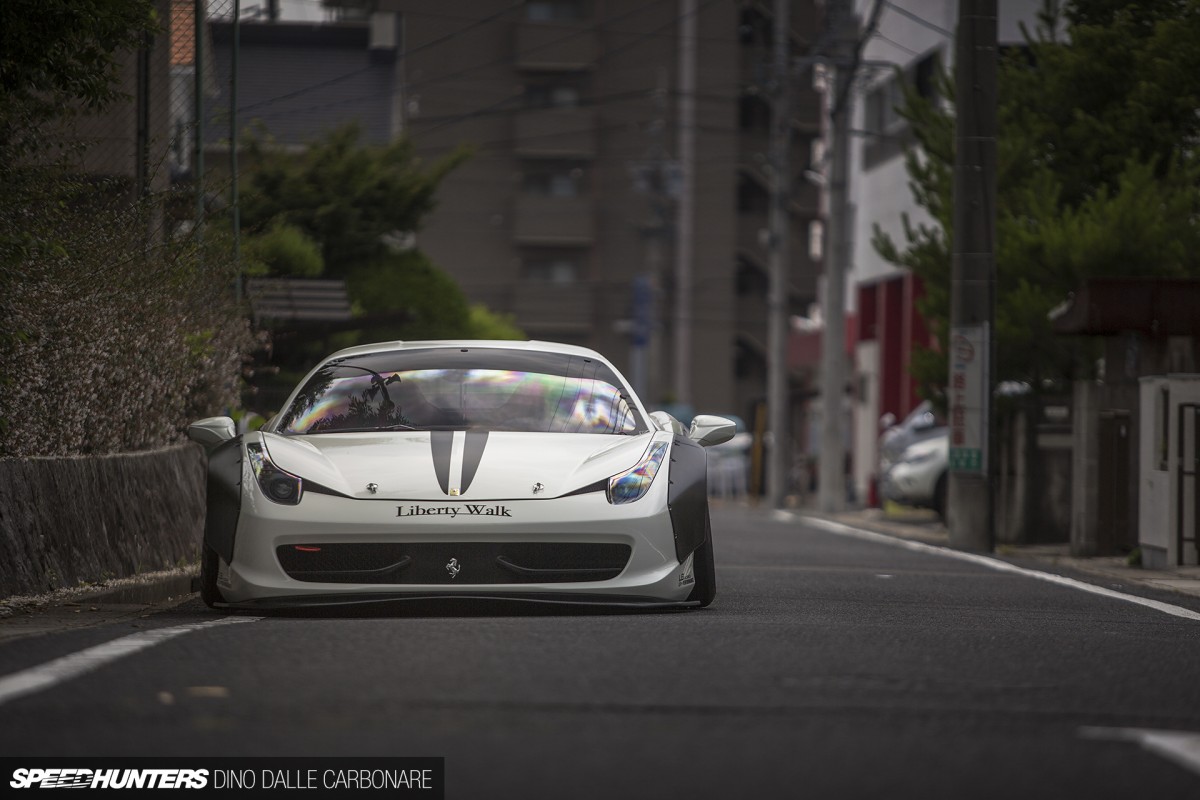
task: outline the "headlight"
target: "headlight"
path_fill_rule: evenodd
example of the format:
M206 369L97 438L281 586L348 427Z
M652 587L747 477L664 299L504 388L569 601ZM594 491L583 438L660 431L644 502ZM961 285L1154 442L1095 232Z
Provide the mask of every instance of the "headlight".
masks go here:
M613 476L609 479L606 494L608 501L615 505L636 501L647 493L665 456L668 444L664 442L651 443L646 453L636 465L628 470Z
M256 478L262 491L269 499L282 504L295 505L300 502L302 491L302 479L279 468L272 463L264 445L257 443L247 444L247 453Z

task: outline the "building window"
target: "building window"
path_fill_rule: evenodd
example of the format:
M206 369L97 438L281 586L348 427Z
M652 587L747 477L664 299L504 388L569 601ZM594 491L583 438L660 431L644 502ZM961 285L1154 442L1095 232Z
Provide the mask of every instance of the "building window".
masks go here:
M937 78L941 68L941 56L940 51L936 50L918 60L912 70L912 81L919 95L928 100L935 100L939 95L937 88Z
M530 21L539 22L571 22L585 19L590 16L590 3L586 0L529 0L525 5L525 18Z
M530 254L524 258L522 266L522 277L526 282L563 286L578 283L582 271L581 260L578 255L557 253L555 254Z
M739 28L739 40L744 45L757 45L766 47L772 45L773 29L772 20L768 18L758 9L752 6L744 6L741 10Z
M894 133L903 126L904 121L898 110L904 101L902 87L896 77L892 76L882 83L871 89L866 98L866 129L868 133L878 136L886 136Z
M823 221L815 219L809 222L808 231L808 255L810 260L814 262L821 262L824 252L824 228Z
M575 162L544 162L530 164L524 171L522 188L525 193L551 197L565 198L581 196L587 192L587 174L583 165Z
M737 209L739 213L756 214L767 214L770 206L770 198L766 189L756 181L749 178L744 175L739 175L737 186Z
M826 168L826 144L823 138L815 137L810 140L810 154L809 169L820 172Z
M743 94L739 99L739 128L743 131L770 132L771 123L771 111L770 104L758 94Z
M583 76L558 76L551 80L530 83L525 85L524 98L526 107L533 108L573 108L579 106L584 92Z
M737 296L746 296L765 297L769 290L769 280L762 270L744 258L738 257L735 278L735 288Z

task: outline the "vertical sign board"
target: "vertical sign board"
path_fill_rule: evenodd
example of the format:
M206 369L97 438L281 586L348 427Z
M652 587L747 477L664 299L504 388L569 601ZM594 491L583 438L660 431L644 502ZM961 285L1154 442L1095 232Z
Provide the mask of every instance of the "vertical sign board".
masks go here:
M953 472L986 476L988 472L987 435L989 393L987 384L989 351L988 325L983 324L952 326L950 340L950 434L949 467Z

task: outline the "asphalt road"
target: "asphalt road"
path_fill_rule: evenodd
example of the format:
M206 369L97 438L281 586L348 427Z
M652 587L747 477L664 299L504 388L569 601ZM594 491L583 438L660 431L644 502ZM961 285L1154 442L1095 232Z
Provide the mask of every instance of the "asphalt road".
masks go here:
M474 604L401 604L352 612L289 613L197 630L158 643L92 671L0 705L0 752L8 756L306 755L445 756L447 797L677 798L1189 798L1200 797L1200 768L1178 765L1139 741L1138 729L1200 734L1200 621L936 555L843 536L763 513L727 509L714 514L719 597L703 611L615 613ZM133 633L215 619L195 598L165 613L0 643L0 677ZM1196 609L1194 597L1146 595Z

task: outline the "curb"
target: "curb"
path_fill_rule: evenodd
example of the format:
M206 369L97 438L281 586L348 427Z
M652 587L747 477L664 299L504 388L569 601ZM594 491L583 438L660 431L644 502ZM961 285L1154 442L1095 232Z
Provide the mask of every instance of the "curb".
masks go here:
M1043 545L999 545L990 556L998 558L1018 558L1037 563L1045 567L1058 567L1073 570L1110 581L1116 580L1148 589L1171 592L1192 597L1200 597L1200 570L1194 567L1187 567L1176 570L1151 570L1129 566L1119 557L1077 557L1061 552L1051 552ZM948 534L944 526L909 522L892 519L875 519L858 512L826 514L805 510L792 512L801 517L807 516L857 527L871 532L940 547L949 547Z
M10 617L19 612L30 613L40 610L69 604L116 605L153 605L188 595L199 590L199 578L197 566L180 569L156 572L112 580L101 586L87 586L62 588L38 595L14 595L0 599L0 619Z

